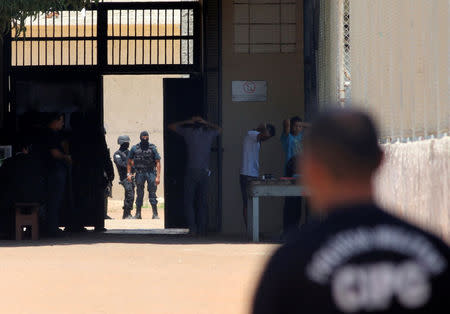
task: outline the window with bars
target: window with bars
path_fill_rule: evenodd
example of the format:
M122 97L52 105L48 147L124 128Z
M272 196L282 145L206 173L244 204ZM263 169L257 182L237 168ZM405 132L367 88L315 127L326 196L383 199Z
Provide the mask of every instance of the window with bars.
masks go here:
M82 11L64 11L47 14L41 13L34 17L31 17L25 20L26 31L16 35L14 28L11 35L11 65L16 67L27 66L57 66L80 65L97 65L97 11L93 10L84 10Z
M194 64L194 9L160 9L134 10L108 10L108 32L107 36L108 46L108 65L190 65Z
M297 51L298 26L298 11L297 0L234 0L233 4L234 8L234 51L237 53L245 53L249 54L258 53L291 53Z
M144 3L132 2L124 3L103 2L91 10L54 12L49 14L41 13L25 21L26 31L16 35L14 29L11 36L11 67L16 68L34 66L99 66L105 71L127 71L140 69L142 71L182 71L193 70L198 71L201 59L200 18L200 7L198 1L184 1L180 2L148 2Z

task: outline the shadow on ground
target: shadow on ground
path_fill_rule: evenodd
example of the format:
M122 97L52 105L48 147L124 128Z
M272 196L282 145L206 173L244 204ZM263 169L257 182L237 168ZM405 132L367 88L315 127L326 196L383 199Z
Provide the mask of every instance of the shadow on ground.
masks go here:
M58 238L43 238L37 241L28 241L0 240L0 247L28 247L51 246L82 245L88 245L114 243L123 244L144 244L167 245L200 245L223 244L256 244L249 241L247 237L239 236L234 236L212 235L205 237L193 237L186 234L182 231L178 233L168 230L160 229L162 230L112 230L104 232L99 232L89 231L81 233L69 233L63 232ZM277 243L278 241L263 238L258 244Z

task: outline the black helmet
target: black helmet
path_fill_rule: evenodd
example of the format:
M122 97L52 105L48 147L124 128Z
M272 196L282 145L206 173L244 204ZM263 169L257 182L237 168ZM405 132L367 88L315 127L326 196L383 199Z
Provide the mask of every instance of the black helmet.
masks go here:
M149 136L149 135L148 131L142 131L140 134L140 139L143 139L141 138L145 136Z
M122 135L118 137L118 141L117 139L119 145L121 145L125 143L130 143L130 139L129 136L125 135Z

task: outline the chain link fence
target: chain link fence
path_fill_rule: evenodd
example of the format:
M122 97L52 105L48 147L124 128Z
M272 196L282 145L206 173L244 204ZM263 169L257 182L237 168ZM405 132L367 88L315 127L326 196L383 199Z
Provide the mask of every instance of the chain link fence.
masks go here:
M450 0L320 0L320 24L318 58L317 64L319 105L322 110L327 106L355 106L370 112L378 124L380 135L386 154L386 162L377 180L377 191L379 200L400 215L416 222L450 241L450 133Z

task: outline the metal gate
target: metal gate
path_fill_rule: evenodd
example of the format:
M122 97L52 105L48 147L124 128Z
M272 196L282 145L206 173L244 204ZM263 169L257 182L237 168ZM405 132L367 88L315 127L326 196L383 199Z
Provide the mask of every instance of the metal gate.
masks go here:
M65 71L91 70L100 74L141 73L153 74L164 73L193 73L201 71L201 25L200 6L198 2L150 2L146 3L102 3L82 11L64 11L51 14L40 14L26 20L27 31L18 35L12 31L7 51L11 60L11 72L22 71L60 70Z
M10 60L7 72L10 78L9 97L11 112L15 111L15 89L13 85L17 78L25 78L31 75L56 80L61 76L84 80L93 78L98 81L98 101L99 117L103 117L102 108L102 76L108 74L188 74L204 78L204 97L208 118L215 123L221 124L221 69L220 31L221 27L220 0L203 2L203 29L200 3L195 1L183 2L102 3L79 12L73 11L59 12L59 16L39 14L35 19L27 18L27 33L17 35L13 32L5 44L5 60ZM221 174L222 146L220 138L214 150L211 167L214 169L209 203L212 211L210 217L210 228L217 231L221 229L222 207ZM207 44L202 44L202 33Z

